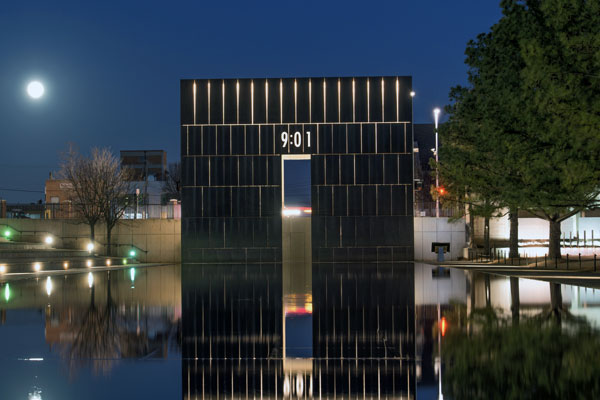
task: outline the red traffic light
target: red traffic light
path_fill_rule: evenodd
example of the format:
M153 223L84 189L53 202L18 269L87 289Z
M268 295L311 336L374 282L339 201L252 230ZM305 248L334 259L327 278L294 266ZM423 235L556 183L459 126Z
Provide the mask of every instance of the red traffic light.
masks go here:
M446 336L445 335L447 328L447 322L445 317L442 317L441 321L440 322L440 329L442 336Z

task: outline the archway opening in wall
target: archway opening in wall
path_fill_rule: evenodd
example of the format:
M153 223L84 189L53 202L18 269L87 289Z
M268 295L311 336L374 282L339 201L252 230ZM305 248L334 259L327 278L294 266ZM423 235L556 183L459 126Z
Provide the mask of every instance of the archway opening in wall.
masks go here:
M310 216L312 211L311 204L311 165L310 155L303 155L282 155L282 206L283 204L282 215L285 217L305 217Z

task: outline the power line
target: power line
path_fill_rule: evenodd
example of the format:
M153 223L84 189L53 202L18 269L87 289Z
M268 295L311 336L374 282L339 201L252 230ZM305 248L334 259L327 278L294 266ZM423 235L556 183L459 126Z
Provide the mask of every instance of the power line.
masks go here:
M20 192L37 193L45 193L45 191L30 190L20 189L14 189L4 188L0 188L0 191L5 191Z

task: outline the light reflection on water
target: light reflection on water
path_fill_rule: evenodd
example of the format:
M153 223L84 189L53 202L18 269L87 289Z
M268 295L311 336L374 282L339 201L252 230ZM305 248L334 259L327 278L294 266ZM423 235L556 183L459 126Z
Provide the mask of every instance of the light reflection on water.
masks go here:
M150 397L183 398L205 395L284 397L340 397L437 398L438 386L437 306L449 322L442 346L443 389L447 398L475 398L489 387L505 396L505 387L554 398L596 394L590 384L599 382L590 372L600 368L594 356L600 351L595 328L600 327L600 290L562 284L554 294L549 283L530 279L518 279L518 290L508 277L451 269L448 277L436 278L431 265L417 263L402 265L313 265L309 271L310 281L299 282L297 276L285 277L277 266L264 267L249 266L189 267L173 266L60 275L39 279L17 280L2 284L0 308L0 357L2 398L23 398L39 389L43 398L86 396L92 398L139 396L144 392ZM495 356L493 364L476 357L486 352ZM476 379L496 381L496 385L477 387ZM550 384L539 383L550 378Z
M180 371L180 350L178 337L181 316L180 281L180 269L178 265L137 270L134 276L128 268L77 274L54 275L39 279L14 280L3 285L5 295L0 307L1 318L0 333L0 363L3 372L0 376L1 397L8 393L9 398L24 398L29 392L34 398L41 389L43 398L56 398L69 392L69 397L80 394L88 398L103 398L118 393L117 398L128 392L138 379L144 378L143 371L154 370L154 374L172 382L169 394L178 393L176 384L180 381L180 372L174 374L168 371ZM161 383L157 379L154 385L150 383L141 391L133 391L131 396L148 391L154 394L161 393ZM118 383L125 375L131 379L129 383L117 388Z

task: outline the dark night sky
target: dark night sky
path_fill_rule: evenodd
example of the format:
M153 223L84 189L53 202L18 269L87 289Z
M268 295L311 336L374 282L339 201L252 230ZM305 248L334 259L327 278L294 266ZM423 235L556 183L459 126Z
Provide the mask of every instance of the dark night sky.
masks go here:
M179 160L179 78L377 75L413 75L415 91L415 122L431 122L431 108L446 104L449 87L465 81L464 50L467 41L487 29L501 17L497 1L442 0L371 2L334 1L212 2L96 2L69 1L53 2L35 0L2 2L0 11L0 197L12 201L36 201L43 193L10 192L3 189L42 190L49 171L58 169L59 153L72 141L84 152L92 146L109 146L116 152L122 149L166 149L170 161ZM46 95L36 102L26 98L26 83L35 77L46 85Z

